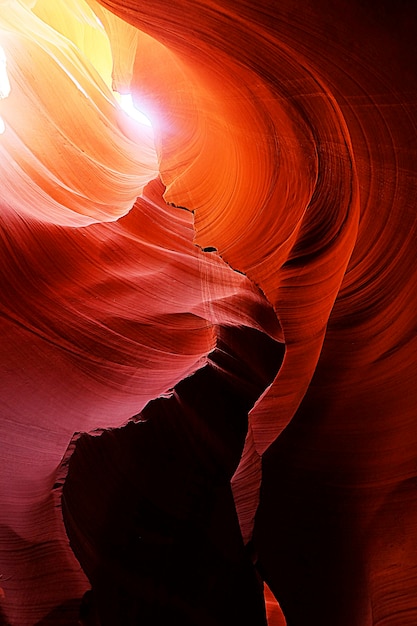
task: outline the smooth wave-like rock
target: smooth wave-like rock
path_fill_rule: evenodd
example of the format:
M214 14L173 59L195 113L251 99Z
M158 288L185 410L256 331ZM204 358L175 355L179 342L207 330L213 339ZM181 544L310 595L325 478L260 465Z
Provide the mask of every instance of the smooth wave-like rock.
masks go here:
M176 383L199 369L215 346L218 326L243 324L279 335L280 330L272 311L260 292L242 275L233 271L215 255L203 252L192 243L192 214L167 206L161 199L163 186L156 180L125 218L116 222L99 224L80 230L53 229L42 224L33 229L19 218L2 231L3 252L2 361L2 487L2 563L5 570L6 603L13 622L30 623L33 616L52 603L76 597L83 579L67 548L52 490L56 481L55 472L74 433L121 425L138 412L152 399L170 392ZM61 574L43 586L41 576L50 577L57 566ZM29 588L40 584L34 608ZM17 548L24 557L18 568L15 559Z
M416 188L416 8L407 0L362 1L178 0L103 0L37 1L3 0L0 4L0 81L1 326L0 621L15 626L50 624L136 624L139 618L161 624L169 614L187 624L241 623L250 614L253 623L265 623L261 580L266 581L265 604L270 626L285 622L298 626L415 626L417 614L416 512ZM152 121L152 129L133 123L121 109L118 94L129 93ZM223 491L213 495L220 475ZM61 515L62 492L67 536Z

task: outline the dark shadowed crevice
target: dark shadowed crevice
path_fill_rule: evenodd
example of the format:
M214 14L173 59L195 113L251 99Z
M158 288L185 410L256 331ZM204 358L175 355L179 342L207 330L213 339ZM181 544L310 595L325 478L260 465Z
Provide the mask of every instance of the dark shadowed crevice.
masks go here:
M257 566L262 576L279 602L286 617L288 626L310 626L314 624L325 626L351 626L367 615L368 604L366 596L366 574L363 567L364 541L354 531L357 497L351 489L342 489L335 479L334 467L319 471L308 466L308 462L297 449L300 443L303 426L300 415L294 420L263 456L262 473L263 479L255 524L254 541L258 557ZM314 417L320 416L304 416L305 424Z
M72 547L92 585L92 590L84 600L82 623L102 626L176 623L186 625L217 626L244 623L262 626L266 624L262 587L242 540L229 481L239 462L247 429L247 414L261 393L274 377L283 358L284 347L259 332L246 328L226 328L221 330L216 350L212 353L206 366L176 386L172 396L152 401L134 421L122 428L103 432L100 436L81 435L75 446L63 491L63 513Z

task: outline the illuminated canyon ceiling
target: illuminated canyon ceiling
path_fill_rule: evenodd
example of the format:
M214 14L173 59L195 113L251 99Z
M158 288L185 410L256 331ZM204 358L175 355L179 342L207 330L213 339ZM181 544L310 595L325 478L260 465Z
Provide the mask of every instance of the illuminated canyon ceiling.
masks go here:
M176 626L415 626L417 622L417 241L416 237L417 159L417 6L413 0L149 0L0 0L0 173L1 235L0 544L0 626Z

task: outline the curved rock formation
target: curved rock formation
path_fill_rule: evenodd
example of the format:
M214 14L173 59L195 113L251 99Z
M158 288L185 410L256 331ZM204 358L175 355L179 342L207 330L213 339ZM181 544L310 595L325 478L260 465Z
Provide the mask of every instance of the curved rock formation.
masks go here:
M337 626L413 626L417 617L416 511L416 215L416 12L413 2L319 1L175 0L109 0L33 1L0 1L0 55L1 287L1 468L0 600L4 625L99 624L175 623L204 625L250 623ZM120 107L120 95L129 93L151 120L153 129L130 120Z

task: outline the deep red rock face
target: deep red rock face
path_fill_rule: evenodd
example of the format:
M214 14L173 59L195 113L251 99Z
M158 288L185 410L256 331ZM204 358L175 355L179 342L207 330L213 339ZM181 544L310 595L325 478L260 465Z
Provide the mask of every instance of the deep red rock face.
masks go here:
M414 626L417 622L416 224L417 14L414 2L220 0L38 1L3 0L0 4L0 234L1 310L0 464L0 623L6 626L135 626L139 624L312 626ZM132 97L152 121L153 129L128 119L112 90Z

